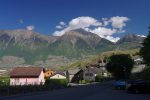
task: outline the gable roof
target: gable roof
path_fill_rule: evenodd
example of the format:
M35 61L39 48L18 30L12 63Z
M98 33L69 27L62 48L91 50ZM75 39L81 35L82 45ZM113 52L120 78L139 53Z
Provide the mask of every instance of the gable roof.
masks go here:
M55 72L55 73L50 76L50 77L54 76L58 74L63 76L66 77L65 73L63 72Z
M82 69L69 69L68 72L70 75L74 75L80 71Z
M94 73L97 74L102 72L102 69L95 67L89 67L85 70L90 70Z
M10 73L10 78L35 78L40 76L38 75L40 75L42 71L43 71L45 70L41 67L17 67L13 69Z

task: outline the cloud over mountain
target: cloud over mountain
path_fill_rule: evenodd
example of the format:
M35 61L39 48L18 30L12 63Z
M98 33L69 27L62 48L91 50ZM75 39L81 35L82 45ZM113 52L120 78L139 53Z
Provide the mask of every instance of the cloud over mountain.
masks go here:
M35 29L36 28L32 25L30 25L26 27L26 29L31 31Z
M76 29L80 29L81 28L89 32L91 32L98 35L103 38L108 39L113 42L115 42L119 40L121 38L117 37L113 37L113 34L120 33L121 33L125 32L124 27L126 26L126 22L130 20L129 19L128 17L117 16L109 18L103 18L100 20L98 20L92 17L86 16L81 16L83 17L78 17L73 19L67 24L64 22L60 22L59 25L56 26L57 29L61 29L62 30L58 30L53 33L54 36L60 36L64 34L65 34L65 32Z

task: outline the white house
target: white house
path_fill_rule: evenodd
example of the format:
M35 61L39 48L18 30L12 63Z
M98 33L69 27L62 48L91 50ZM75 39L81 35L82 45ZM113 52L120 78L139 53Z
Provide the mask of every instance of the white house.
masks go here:
M56 72L50 76L50 79L66 79L66 77L65 73L61 72Z
M17 67L13 69L10 73L10 85L38 85L43 84L45 83L44 74L44 69L40 67L34 67L31 66L27 67Z

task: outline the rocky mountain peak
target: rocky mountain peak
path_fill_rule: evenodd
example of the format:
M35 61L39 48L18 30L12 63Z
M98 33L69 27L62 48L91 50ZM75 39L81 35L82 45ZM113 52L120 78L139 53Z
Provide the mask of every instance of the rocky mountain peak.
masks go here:
M136 34L130 34L132 33L128 34L127 34L120 39L117 43L131 42L142 42L145 38L146 37L142 37Z

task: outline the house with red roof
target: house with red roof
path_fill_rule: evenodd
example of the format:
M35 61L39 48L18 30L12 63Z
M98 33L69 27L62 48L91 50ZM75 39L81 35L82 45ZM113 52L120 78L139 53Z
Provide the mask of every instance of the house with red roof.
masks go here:
M37 67L30 66L26 67L17 67L13 69L10 73L10 84L11 86L16 85L38 85L43 84L45 83L44 74L44 68L40 67Z

